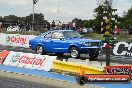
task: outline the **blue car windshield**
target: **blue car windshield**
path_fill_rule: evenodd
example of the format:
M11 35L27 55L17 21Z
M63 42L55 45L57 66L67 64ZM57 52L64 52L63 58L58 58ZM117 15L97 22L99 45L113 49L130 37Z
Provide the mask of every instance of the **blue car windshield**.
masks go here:
M70 38L82 38L82 36L78 33L74 31L65 31L64 34L65 37Z

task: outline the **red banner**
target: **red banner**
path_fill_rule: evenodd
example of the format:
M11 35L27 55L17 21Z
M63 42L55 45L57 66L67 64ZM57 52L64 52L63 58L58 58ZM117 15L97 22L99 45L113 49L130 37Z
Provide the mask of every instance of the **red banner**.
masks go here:
M132 79L132 66L107 66L103 68L105 68L105 73L107 74L111 74L124 75L130 75Z

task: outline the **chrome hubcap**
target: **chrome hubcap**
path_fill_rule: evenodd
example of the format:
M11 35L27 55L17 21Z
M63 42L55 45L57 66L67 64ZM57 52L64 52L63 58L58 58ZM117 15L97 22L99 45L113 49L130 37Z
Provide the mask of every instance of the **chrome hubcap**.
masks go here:
M42 54L43 50L44 49L40 46L38 46L37 51L37 53Z
M71 56L75 58L76 56L77 58L78 52L76 49L77 48L72 48L71 51Z

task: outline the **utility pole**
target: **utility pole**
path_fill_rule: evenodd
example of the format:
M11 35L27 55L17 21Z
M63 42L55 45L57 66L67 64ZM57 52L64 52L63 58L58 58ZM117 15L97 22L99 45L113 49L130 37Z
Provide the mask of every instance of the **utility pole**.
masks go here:
M39 1L37 0L33 0L33 11L32 15L33 13L32 24L32 32L34 29L34 5Z
M34 29L34 0L33 1L33 15L32 22L33 20L32 25L32 32Z
M59 0L58 1L58 21L59 19Z

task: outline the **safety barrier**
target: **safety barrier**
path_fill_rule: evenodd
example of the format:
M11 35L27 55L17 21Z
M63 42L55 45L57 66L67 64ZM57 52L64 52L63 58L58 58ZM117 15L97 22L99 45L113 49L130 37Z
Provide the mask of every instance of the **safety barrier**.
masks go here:
M67 72L78 74L79 74L81 69L85 71L85 74L105 74L104 69L94 67L80 64L70 63L72 62L67 62L56 60L54 60L51 68L53 70L55 70Z

